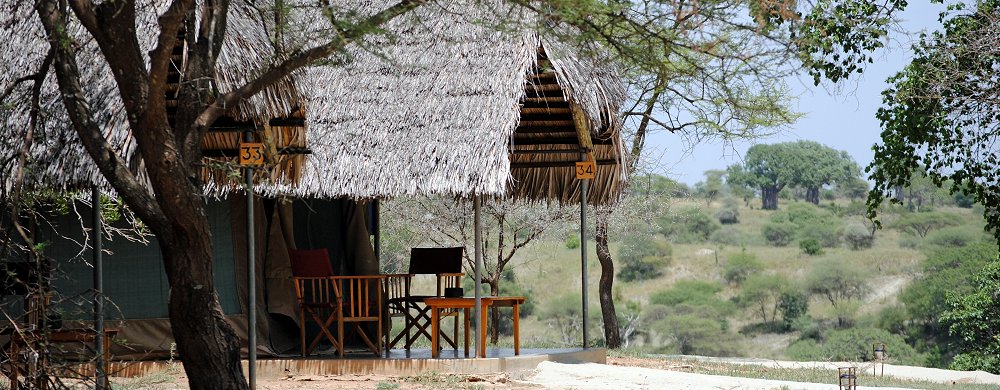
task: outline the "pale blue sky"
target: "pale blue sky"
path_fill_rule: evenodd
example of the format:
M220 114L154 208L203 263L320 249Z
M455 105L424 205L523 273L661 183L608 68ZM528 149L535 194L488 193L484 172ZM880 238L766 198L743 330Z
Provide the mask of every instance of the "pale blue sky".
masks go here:
M767 144L800 140L813 140L838 150L847 150L863 169L873 158L872 145L880 141L881 130L875 114L881 103L881 93L887 85L884 80L907 65L911 57L910 44L917 40L921 31L939 29L937 18L943 6L919 0L912 3L900 16L901 25L908 33L893 33L886 49L878 53L874 64L869 64L862 76L836 85L822 85L814 88L810 77L802 76L786 80L798 99L797 110L804 116L786 131L772 137L761 139L754 142ZM741 162L742 156L753 143L747 142L725 145L720 142L702 143L693 147L685 145L681 137L663 131L651 134L644 156L658 160L657 172L679 181L691 185L704 179L703 172L712 169L723 169L727 166Z

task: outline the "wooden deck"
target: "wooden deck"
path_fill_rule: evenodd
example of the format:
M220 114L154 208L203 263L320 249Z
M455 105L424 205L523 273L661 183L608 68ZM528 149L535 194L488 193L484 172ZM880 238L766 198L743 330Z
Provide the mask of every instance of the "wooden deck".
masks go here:
M410 351L399 349L392 350L388 358L376 358L369 352L348 353L345 358L338 358L333 350L305 358L298 357L260 358L257 362L257 374L259 378L279 378L291 375L381 374L386 375L411 376L429 372L472 374L525 371L534 369L540 362L547 361L566 363L606 363L606 350L602 348L588 348L540 349L522 348L519 356L513 356L513 349L488 348L486 358L466 358L461 350L457 351L446 348L440 352L440 358L432 359L430 349L414 349ZM138 361L134 362L113 362L110 370L114 375L131 377L145 375L167 369L172 364L164 361ZM248 362L244 359L244 372Z

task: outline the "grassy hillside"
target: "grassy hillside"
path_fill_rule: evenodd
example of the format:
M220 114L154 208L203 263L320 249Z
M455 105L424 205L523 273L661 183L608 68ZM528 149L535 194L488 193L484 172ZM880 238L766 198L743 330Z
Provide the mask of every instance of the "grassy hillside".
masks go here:
M738 204L739 223L721 226L726 231L706 239L678 238L676 227L684 225L684 220L662 218L660 223L638 222L612 233L611 247L619 271L622 267L623 241L639 239L670 247L670 255L650 260L660 275L646 280L624 281L616 277L615 296L622 325L635 328L627 348L643 352L746 356L785 359L807 356L836 358L837 350L828 344L870 345L875 341L888 342L896 363L924 364L932 353L914 349L899 329L887 329L887 317L902 310L899 295L907 286L923 276L922 264L938 242L951 242L949 234L980 240L989 238L982 232L982 218L977 210L941 206L933 211L955 217L958 222L922 237L902 227L892 228L908 213L886 212L882 215L887 228L876 231L870 248L852 249L841 236L833 246L821 248L822 254L809 255L800 248L801 235L811 227L793 229L794 239L783 247L770 244L763 233L778 213L793 209L823 213L825 220L811 222L821 226L820 239L843 234L850 224L860 225L863 221L857 212L859 205L843 201L829 202L818 208L802 202L782 200L779 211L765 211ZM522 320L522 341L529 346L579 345L580 335L580 249L570 249L561 237L549 237L533 243L519 252L511 266L517 284L535 305L531 315ZM597 292L600 270L592 240L589 244L588 282L590 306L590 340L600 342L603 338ZM815 285L841 277L859 284L834 305ZM676 201L661 214L672 215L696 209L713 218L724 202ZM805 314L786 321L777 306L784 293L801 295L808 304ZM759 268L742 281L727 279L727 265L734 256L743 258ZM676 228L668 235L664 235L664 224ZM857 351L857 359L864 359L865 351Z

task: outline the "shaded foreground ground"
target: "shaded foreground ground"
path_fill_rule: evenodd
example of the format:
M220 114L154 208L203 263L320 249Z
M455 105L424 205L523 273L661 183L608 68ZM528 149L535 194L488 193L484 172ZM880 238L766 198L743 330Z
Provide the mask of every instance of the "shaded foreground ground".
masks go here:
M837 363L810 363L736 359L721 359L686 357L608 357L608 364L566 364L543 362L536 370L510 374L502 373L479 375L455 375L432 373L409 377L382 375L297 376L291 375L281 378L258 378L258 389L376 389L380 390L401 389L609 389L619 390L630 389L785 389L824 390L836 388L836 371ZM886 375L895 375L906 380L872 377L868 371L858 379L859 389L898 389L902 388L967 390L1000 389L1000 376L979 372L965 372L886 365ZM117 389L187 389L187 384L182 371L173 370L133 379L116 379ZM858 370L871 370L871 365L858 364Z

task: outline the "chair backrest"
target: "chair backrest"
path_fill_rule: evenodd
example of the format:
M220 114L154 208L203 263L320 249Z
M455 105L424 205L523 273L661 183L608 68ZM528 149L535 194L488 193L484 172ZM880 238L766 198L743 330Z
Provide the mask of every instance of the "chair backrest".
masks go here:
M323 277L335 275L327 250L324 247L319 249L309 249L303 250L289 249L289 255L292 271L292 275L296 277Z
M378 319L382 306L381 281L383 276L379 275L368 275L366 276L346 276L334 277L334 282L338 287L335 291L343 294L337 296L343 298L343 315L346 320L358 319L362 320L373 321Z
M431 274L462 273L462 260L464 251L464 247L442 247L440 248L411 248L409 271L410 274Z
M293 276L293 280L295 287L295 291L297 300L301 306L315 306L332 305L339 301L342 295L339 284L334 281L332 276L322 277L303 277Z

